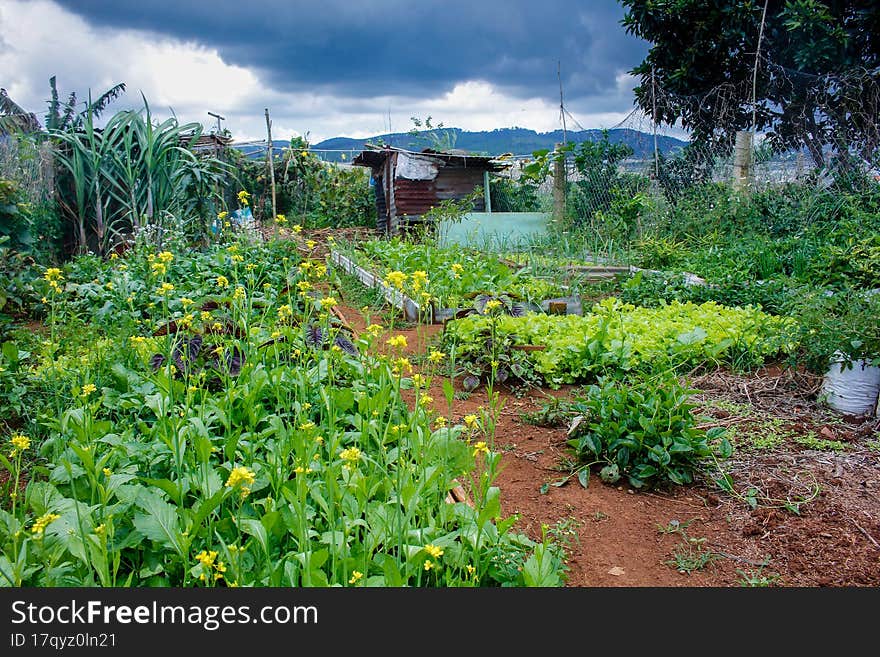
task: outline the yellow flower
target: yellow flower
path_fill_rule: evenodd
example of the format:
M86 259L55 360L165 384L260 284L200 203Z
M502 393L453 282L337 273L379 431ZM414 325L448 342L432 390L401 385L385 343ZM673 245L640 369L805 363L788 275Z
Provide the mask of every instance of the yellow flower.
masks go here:
M499 299L492 299L487 301L485 305L485 310L490 313L502 306L502 303Z
M276 221L279 225L283 225L286 224L287 220L286 216L283 214L278 214L276 217Z
M60 518L60 515L52 513L47 513L35 520L31 530L33 534L39 537L43 535L45 528L51 523Z
M228 215L228 211L220 211L222 212L218 213L217 218L218 220L222 221L226 219Z
M240 205L245 206L249 205L248 199L251 195L247 191L243 190L237 193L237 197Z
M167 271L167 266L162 262L154 262L150 265L153 271L158 277L164 275Z
M109 290L113 290L114 289L114 285L112 281L108 281L105 285L105 288Z
M131 336L129 339L132 346L134 346L145 343L146 342L146 338L142 336Z
M424 565L424 567L423 565L425 571L429 571L432 570L435 566L434 562L430 560L425 560Z
M244 287L239 285L235 289L233 296L233 300L244 300L246 297L246 292Z
M167 282L163 282L161 286L157 290L157 294L163 296L169 292L173 291L175 289L173 285Z
M238 263L243 262L244 258L241 254L235 254L231 256L231 260L236 263Z
M407 373L411 373L413 368L408 358L401 357L394 362L394 366L402 371L406 371Z
M387 274L385 278L385 282L388 286L397 288L399 290L403 288L403 285L407 278L407 276L405 273L398 271L392 271Z
M110 255L110 260L115 260L119 257L118 254L119 253L113 252Z
M461 273L463 270L463 266L458 263L453 263L450 268L453 274L453 278L459 278Z
M489 450L486 442L480 441L475 444L473 451L473 456L476 457L480 454L489 454Z
M253 471L243 466L238 466L233 468L225 484L226 487L234 488L235 487L243 484L249 486L253 484L255 480L255 475Z
M195 302L193 300L187 297L180 297L180 302L184 308L186 308L193 304Z
M421 374L417 373L412 376L412 380L413 384L416 388L420 388L426 383L424 378Z
M211 320L211 316L210 312L206 311L201 311L200 313L200 317L203 322L207 322Z
M386 344L394 348L407 348L407 340L405 336L401 335L396 335L386 340Z
M87 397L96 391L96 386L91 383L87 383L82 387L81 392L81 396Z
M279 307L277 313L278 311L278 317L279 321L283 321L292 316L292 307L288 304L284 304Z
M174 259L174 255L168 251L164 251L159 253L157 257L161 262L166 263L170 263Z
M44 279L50 282L63 280L63 276L60 269L52 267L47 269L44 275Z
M228 280L225 276L221 275L216 277L216 281L217 285L222 288L225 288L229 286L229 282Z
M101 536L105 533L106 529L106 525L103 523L94 528L94 532L97 536Z
M103 474L108 477L112 476L112 472L110 468L106 468L106 467L102 469Z
M297 284L297 288L302 292L308 292L312 287L311 283L307 281L299 281Z
M292 226L292 231L297 234L301 232L302 230L302 226L298 224Z
M433 350L428 358L429 361L436 364L442 362L445 357L445 353L435 350Z
M427 285L428 280L428 276L426 272L421 270L416 270L411 275L414 290L418 291L425 285Z
M20 452L24 452L25 450L29 449L30 445L30 441L29 437L19 433L12 435L10 441L14 449L13 455Z
M315 423L311 421L307 421L300 424L299 429L303 431L307 431L316 427Z
M469 414L464 416L464 421L466 426L471 429L476 428L478 420L477 416L474 414Z
M309 250L314 249L316 245L317 244L315 240L310 239L306 241L306 245Z
M319 300L322 308L335 306L337 302L334 297L326 297Z
M422 395L419 400L420 404L425 407L427 407L433 404L434 398L428 395Z
M447 419L445 416L439 415L434 419L434 424L437 428L441 428L446 426L447 424Z
M219 553L215 551L207 551L203 550L195 556L196 560L200 562L202 566L206 568L210 568L214 566L214 563Z
M370 324L366 329L367 332L374 337L379 335L383 330L383 326L375 324Z
M257 265L253 263L249 263L246 265L246 269L249 273L250 272L256 269Z
M349 463L353 463L359 460L361 455L361 451L356 447L350 447L352 448L347 448L341 451L339 455L341 459Z
M352 573L351 577L349 580L349 584L353 585L357 583L363 576L363 573L360 572L356 570L355 569Z
M238 250L238 245L236 244L232 244L226 248L227 252L232 253L236 253Z
M424 545L425 552L429 554L433 559L439 559L444 553L443 549L439 547L432 544Z

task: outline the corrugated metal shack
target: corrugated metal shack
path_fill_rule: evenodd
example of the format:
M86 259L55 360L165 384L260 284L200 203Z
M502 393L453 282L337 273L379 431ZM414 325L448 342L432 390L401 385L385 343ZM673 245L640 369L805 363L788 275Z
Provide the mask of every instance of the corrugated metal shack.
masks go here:
M369 145L353 160L352 164L371 168L375 185L377 212L377 228L389 234L396 234L401 230L421 222L423 214L444 200L461 199L472 193L477 186L487 187L489 173L499 171L508 167L509 163L499 162L490 157L451 152L442 152L429 149L417 152L391 147L377 147ZM484 197L478 200L474 209L479 212L486 210Z

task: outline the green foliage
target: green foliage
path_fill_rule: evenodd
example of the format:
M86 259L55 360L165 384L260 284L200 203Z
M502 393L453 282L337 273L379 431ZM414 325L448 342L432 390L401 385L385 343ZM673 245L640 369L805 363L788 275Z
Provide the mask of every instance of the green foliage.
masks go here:
M74 129L52 131L52 135L58 142L56 157L61 169L58 186L62 207L76 226L76 241L81 252L92 249L103 256L130 234L146 225L181 228L193 237L203 237L207 232L209 222L216 214L217 206L210 200L222 178L223 164L214 158L198 158L188 148L201 134L201 125L196 123L180 125L173 117L155 125L145 97L143 111L121 111L111 118L102 130L96 126L94 113L88 109Z
M294 137L280 155L274 155L277 213L285 216L288 224L298 224L309 228L359 226L376 226L375 196L369 182L369 171L359 167L344 167L323 162L308 150L309 144L302 138ZM227 204L232 206L238 189L244 189L253 195L252 210L257 221L268 221L272 214L270 179L265 158L251 158L233 149L229 151L235 173L236 189L228 186L225 193Z
M585 141L574 152L573 157L577 175L570 187L567 203L574 227L598 227L610 236L617 238L635 235L638 216L642 205L648 201L637 193L647 188L648 181L645 177L621 172L619 163L633 154L632 148L622 143L610 143L608 131L603 131L601 142Z
M328 299L298 292L325 284L326 269L318 262L301 263L294 241L252 243L242 239L201 250L160 251L143 242L116 259L82 256L33 283L47 294L52 332L48 338L23 330L0 349L0 413L15 427L0 425L0 466L9 473L0 479L0 579L12 586L544 586L561 584L561 551L547 535L539 543L511 530L515 519L501 516L500 491L491 484L499 455L488 449L476 452L465 441L461 424L432 430L434 415L418 403L411 410L401 396L402 379L387 360L376 357L371 333L355 340L327 315ZM474 506L445 502L450 488L473 473Z
M694 391L682 386L674 375L667 373L652 378L623 381L607 378L589 387L585 396L576 398L571 409L583 415L583 421L577 424L569 442L582 462L604 466L602 479L614 484L617 476L626 476L631 485L638 488L660 482L669 482L681 485L691 483L694 473L712 453L711 442L723 433L723 429L706 432L698 428L692 410L696 407L689 400Z
M672 368L725 363L745 368L759 364L766 358L790 353L795 349L797 325L792 320L768 315L753 307L727 308L712 302L701 304L672 302L652 309L628 305L610 297L595 305L590 314L558 316L531 314L521 317L468 317L447 323L443 344L456 344L459 357L464 359L471 351L478 359L487 329L493 330L498 340L512 339L514 345L532 345L540 348L528 354L536 372L551 386L593 380L600 374L621 371L654 371Z
M422 243L412 243L399 238L372 240L358 244L356 249L346 249L346 254L362 267L384 278L391 272L399 272L405 275L399 288L416 301L433 303L440 308L469 308L480 294L506 295L526 304L535 303L558 295L563 291L557 283L533 276L528 268L514 271L495 257L475 250L456 247L439 247L429 241ZM418 271L423 272L429 277L416 288L412 274Z
M670 126L678 121L701 143L721 142L730 146L735 131L751 129L754 111L757 130L766 132L775 150L808 148L818 167L824 164L823 146L828 145L841 155L856 152L868 162L877 151L878 91L880 84L875 64L880 53L875 37L880 10L875 2L860 0L830 3L819 0L798 0L771 4L764 17L762 3L729 1L708 4L694 0L660 4L638 0L622 0L627 12L623 22L628 32L653 44L645 60L631 71L641 79L635 91L638 104L645 113ZM755 68L755 52L761 51L761 65Z

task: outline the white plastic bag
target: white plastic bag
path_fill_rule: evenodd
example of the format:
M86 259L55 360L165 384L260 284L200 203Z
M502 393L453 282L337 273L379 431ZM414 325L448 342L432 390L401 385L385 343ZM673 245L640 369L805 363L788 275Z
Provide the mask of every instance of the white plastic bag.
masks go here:
M843 368L844 356L837 352L824 378L820 393L825 399L828 405L843 413L856 416L876 413L880 388L880 367L870 365L864 360L853 361L851 367Z

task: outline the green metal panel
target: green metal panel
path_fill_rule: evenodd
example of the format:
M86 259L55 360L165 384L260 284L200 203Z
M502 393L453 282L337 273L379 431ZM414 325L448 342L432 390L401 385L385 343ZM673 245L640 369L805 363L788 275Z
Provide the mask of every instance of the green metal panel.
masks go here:
M445 223L440 227L439 234L441 244L491 248L508 248L516 243L526 241L531 238L546 235L551 213L535 212L466 213L460 222Z

